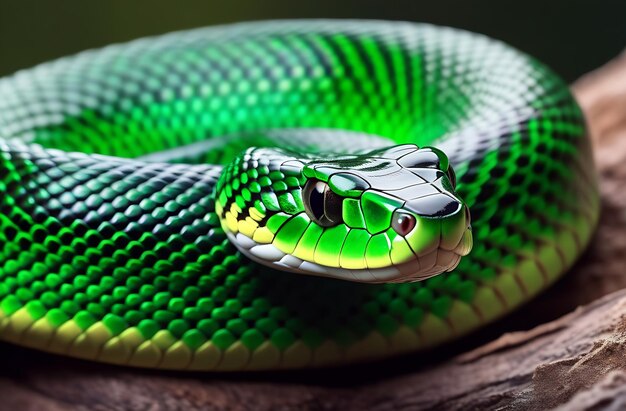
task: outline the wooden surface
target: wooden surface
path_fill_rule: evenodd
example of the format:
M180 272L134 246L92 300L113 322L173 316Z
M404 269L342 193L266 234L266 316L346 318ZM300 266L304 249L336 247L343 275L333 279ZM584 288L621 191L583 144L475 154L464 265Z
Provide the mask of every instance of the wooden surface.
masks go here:
M417 354L383 362L347 368L314 372L241 374L189 374L154 372L113 367L67 359L0 344L0 410L88 410L313 409L361 410L493 408L511 410L546 408L573 409L626 408L626 289L626 253L626 54L575 83L574 90L586 113L593 137L603 200L601 223L592 245L573 270L546 293L511 316L463 340L442 348L427 356Z

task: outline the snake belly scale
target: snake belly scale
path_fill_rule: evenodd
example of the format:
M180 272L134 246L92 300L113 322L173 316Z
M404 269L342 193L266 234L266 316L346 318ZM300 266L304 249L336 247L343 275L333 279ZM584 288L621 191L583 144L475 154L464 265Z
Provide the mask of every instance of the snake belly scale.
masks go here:
M199 370L249 370L318 367L382 358L438 345L475 329L515 309L551 284L572 265L589 241L598 215L598 193L583 116L565 84L545 66L497 41L459 30L402 22L312 20L246 23L174 33L86 52L24 70L0 81L0 338L12 343L78 358L142 367Z

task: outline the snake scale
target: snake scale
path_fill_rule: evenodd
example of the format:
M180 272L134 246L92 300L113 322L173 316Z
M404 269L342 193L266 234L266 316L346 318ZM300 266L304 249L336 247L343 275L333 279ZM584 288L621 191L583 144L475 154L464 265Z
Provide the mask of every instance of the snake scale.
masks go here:
M497 41L455 29L401 22L312 20L243 23L180 32L115 45L46 63L0 80L0 337L8 342L73 357L140 367L198 370L251 370L318 367L377 359L432 347L467 333L511 311L547 287L571 266L589 241L598 216L599 202L590 148L582 115L566 84L539 62Z

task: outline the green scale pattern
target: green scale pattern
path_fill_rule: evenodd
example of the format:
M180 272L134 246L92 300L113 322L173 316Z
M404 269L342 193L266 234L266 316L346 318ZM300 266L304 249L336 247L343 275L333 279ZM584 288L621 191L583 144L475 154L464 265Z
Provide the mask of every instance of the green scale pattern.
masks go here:
M208 369L263 369L319 366L382 357L432 346L465 333L503 315L547 287L574 262L589 240L598 212L597 188L582 115L565 84L540 63L498 42L458 30L406 23L340 21L290 21L241 24L176 33L103 48L52 62L0 79L0 338L41 349L103 361L154 367ZM381 145L381 140L370 136L382 136L392 143L430 144L444 151L456 169L459 195L471 209L475 249L455 270L420 283L370 285L297 275L260 266L241 255L225 236L215 210L214 187L222 169L244 145L335 151ZM108 355L104 342L94 352L74 347L80 335L102 323L106 334L126 344L122 354ZM282 189L299 184L260 168L250 180ZM133 361L134 352L153 339L161 353L151 362ZM348 129L344 136L315 139L315 132L288 132L292 128ZM202 347L218 356L206 362L197 354ZM138 329L139 337L128 337L128 329ZM73 332L62 328L72 321Z

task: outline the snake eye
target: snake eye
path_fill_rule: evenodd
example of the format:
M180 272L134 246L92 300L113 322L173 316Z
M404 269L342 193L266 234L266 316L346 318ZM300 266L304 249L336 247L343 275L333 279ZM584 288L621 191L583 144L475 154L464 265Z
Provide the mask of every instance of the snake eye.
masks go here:
M452 166L450 165L449 165L447 173L448 178L453 188L456 189L456 175Z
M408 235L412 231L416 224L415 217L407 213L399 211L394 211L392 218L392 227L399 235L404 236Z
M342 222L342 198L331 190L327 183L313 179L309 179L305 185L303 191L303 201L306 213L312 221L323 227L330 227L338 224Z

